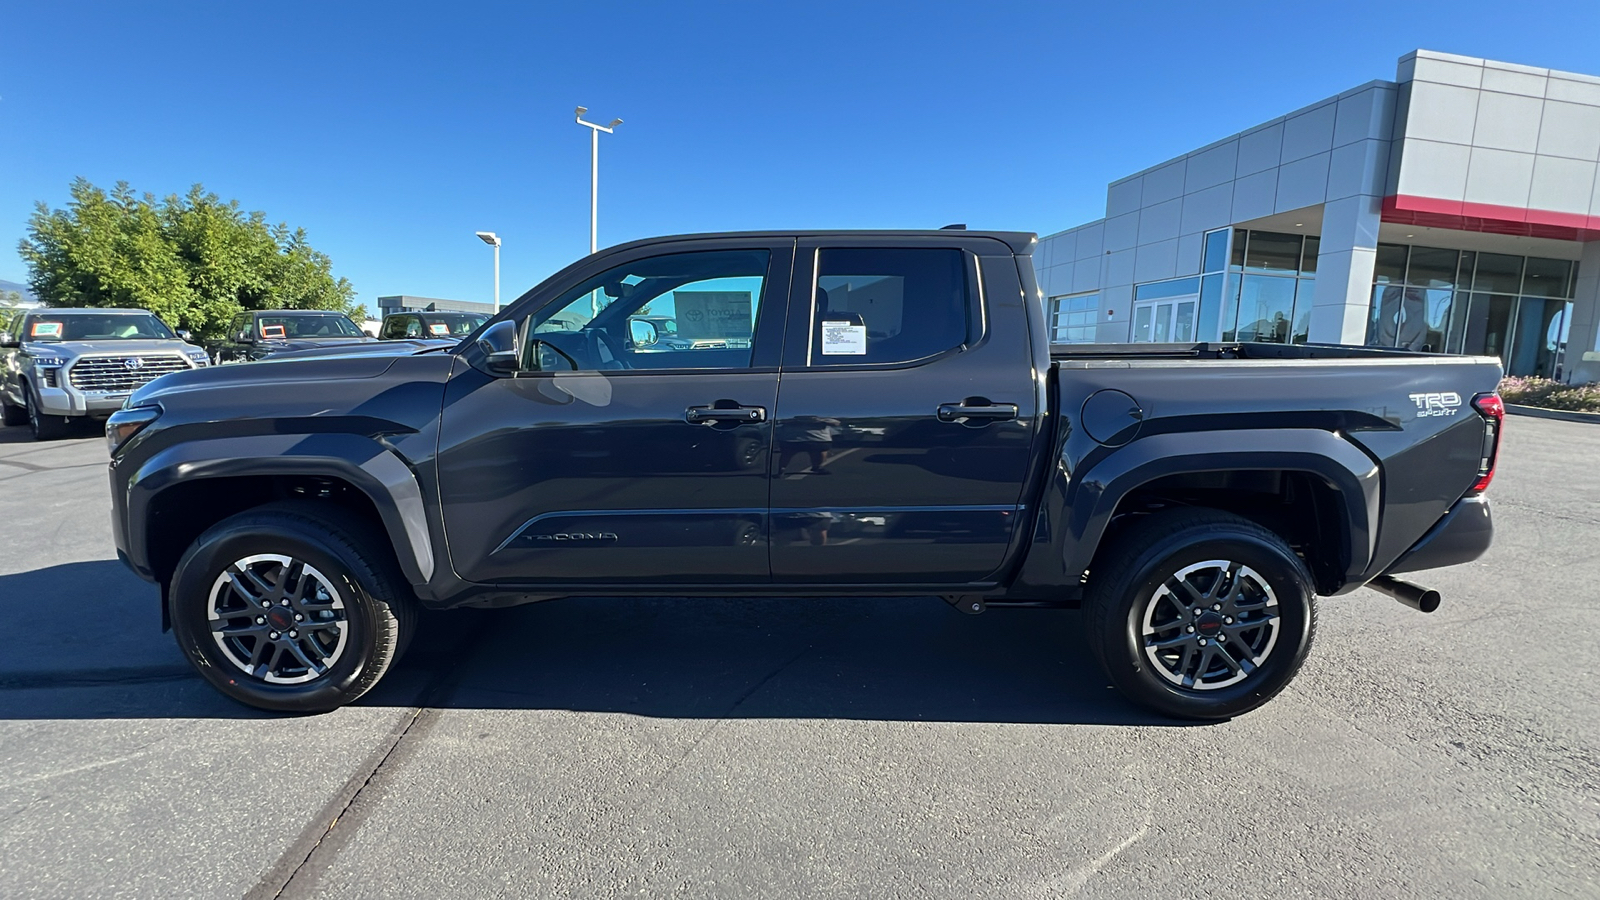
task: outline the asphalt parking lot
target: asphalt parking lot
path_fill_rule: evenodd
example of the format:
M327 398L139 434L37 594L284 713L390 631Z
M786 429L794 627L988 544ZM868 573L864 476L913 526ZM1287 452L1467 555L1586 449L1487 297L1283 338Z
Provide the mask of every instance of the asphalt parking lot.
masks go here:
M1499 541L1481 562L1416 577L1446 595L1441 611L1426 617L1369 591L1323 603L1319 641L1299 679L1274 703L1239 720L1201 727L1152 719L1116 697L1079 645L1076 613L1026 611L963 617L937 600L847 601L606 600L432 616L404 663L360 705L317 717L276 717L231 704L191 674L159 623L156 592L116 563L109 538L103 444L95 437L34 445L20 428L0 429L0 897L619 896L929 897L1600 896L1600 426L1512 418L1494 496Z

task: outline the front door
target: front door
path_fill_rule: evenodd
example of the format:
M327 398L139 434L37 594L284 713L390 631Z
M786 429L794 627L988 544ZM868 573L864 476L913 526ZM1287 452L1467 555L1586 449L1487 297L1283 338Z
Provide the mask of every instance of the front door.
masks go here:
M680 253L605 257L575 274L568 289L511 309L522 330L523 369L514 376L490 376L465 352L452 373L440 426L439 481L451 558L457 574L473 582L539 585L760 583L768 581L768 469L778 382L777 365L794 242L753 240L747 246L685 242Z
M1134 342L1191 342L1195 336L1195 319L1198 302L1198 296L1171 298L1139 304L1134 308L1133 337Z
M979 256L956 239L919 248L875 249L869 239L842 239L799 247L778 404L772 500L772 564L774 581L785 583L963 584L985 580L1001 566L1018 523L1021 486L1027 474L1038 406L1022 295L1010 252L984 259L997 274L1011 266L1009 290L992 290L986 317L978 288Z

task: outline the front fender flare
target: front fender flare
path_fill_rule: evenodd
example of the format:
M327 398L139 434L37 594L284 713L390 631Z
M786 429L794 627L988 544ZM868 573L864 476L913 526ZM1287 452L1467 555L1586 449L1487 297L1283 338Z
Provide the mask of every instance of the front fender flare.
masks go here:
M136 567L150 568L144 526L155 498L171 486L200 479L284 475L322 476L343 480L362 492L375 506L405 578L414 585L426 584L434 574L435 556L420 485L410 467L389 448L371 438L354 435L329 433L323 434L260 435L190 441L168 447L146 459L127 483L128 553Z

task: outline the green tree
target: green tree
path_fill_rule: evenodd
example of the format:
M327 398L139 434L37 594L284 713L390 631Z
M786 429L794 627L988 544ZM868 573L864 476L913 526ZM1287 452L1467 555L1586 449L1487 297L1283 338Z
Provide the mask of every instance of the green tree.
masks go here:
M0 308L9 308L14 307L22 302L22 295L16 291L0 291Z
M292 230L285 224L269 225L263 212L244 213L237 201L224 201L197 184L183 197L171 195L159 200L150 194L138 195L123 181L108 193L79 177L71 186L71 199L64 210L38 203L18 251L29 267L29 286L40 301L54 306L146 308L170 324L208 337L220 335L240 311L261 309L331 309L364 319L350 282L331 275L331 259L309 246L303 229Z

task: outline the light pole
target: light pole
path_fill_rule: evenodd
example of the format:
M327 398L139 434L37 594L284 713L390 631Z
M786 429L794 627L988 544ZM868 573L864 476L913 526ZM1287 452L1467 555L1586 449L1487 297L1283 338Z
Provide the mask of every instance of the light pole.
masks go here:
M477 231L476 236L480 239L494 248L494 311L496 315L500 310L500 271L499 260L501 240L494 232Z
M591 233L590 250L591 254L597 251L597 209L598 187L598 136L599 132L613 133L615 128L621 124L623 120L619 118L613 120L607 125L603 126L585 121L582 116L587 112L587 107L577 106L575 114L576 123L591 129L592 142L591 163Z

